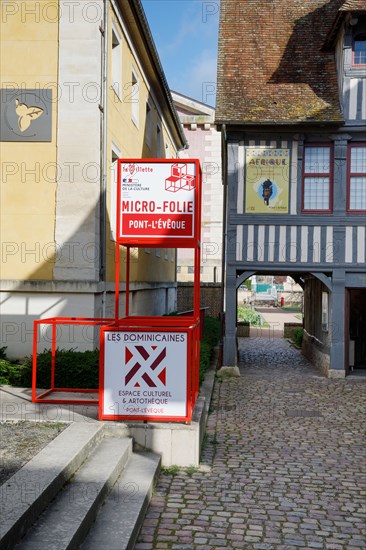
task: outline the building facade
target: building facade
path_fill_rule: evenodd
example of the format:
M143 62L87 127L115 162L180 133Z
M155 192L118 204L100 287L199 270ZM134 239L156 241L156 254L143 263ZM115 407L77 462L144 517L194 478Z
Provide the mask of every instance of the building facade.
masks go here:
M309 0L305 3L282 0L222 0L219 40L218 92L216 110L216 121L225 138L224 158L227 202L226 219L226 326L223 364L233 368L236 364L236 297L238 287L251 275L289 275L304 288L304 330L303 351L326 375L343 378L354 368L366 368L365 336L366 332L366 242L365 235L366 201L366 8L364 0Z
M201 247L201 283L219 283L222 279L222 231L223 197L221 161L221 133L217 131L215 124L215 109L210 106L176 92L172 92L172 97L186 136L188 147L179 153L180 158L197 158L201 161L202 173L202 208ZM193 282L193 251L189 249L179 249L177 259L177 280L183 282Z
M1 2L1 137L1 228L2 248L1 271L1 341L10 357L21 357L31 352L33 320L52 316L109 317L114 315L113 300L114 287L116 195L116 158L177 158L179 150L185 147L185 139L142 7L140 0L97 0L93 2L72 2L65 0L42 2L27 0L27 2ZM131 250L131 314L163 314L175 309L176 285L176 254L173 249L136 249ZM94 335L88 339L76 337L70 344L79 349L96 345ZM124 270L121 270L121 291L124 286ZM121 255L125 265L126 249L121 248ZM121 292L121 312L125 295Z

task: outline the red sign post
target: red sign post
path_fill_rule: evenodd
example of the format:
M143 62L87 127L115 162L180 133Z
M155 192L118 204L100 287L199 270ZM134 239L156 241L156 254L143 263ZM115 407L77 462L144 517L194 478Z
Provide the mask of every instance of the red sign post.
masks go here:
M101 328L100 385L99 418L107 420L125 420L190 421L199 386L200 288L201 173L199 160L133 159L120 159L118 165L116 267L115 325ZM129 316L130 269L129 262L129 250L131 246L136 247L193 248L195 256L194 301L192 316L150 317ZM125 316L119 319L120 250L120 245L127 245Z
M200 237L201 215L201 168L198 160L136 159L119 159L118 165L116 253L115 262L115 319L54 318L35 322L33 368L32 400L36 402L71 403L96 402L69 398L71 392L81 393L79 388L57 388L57 350L56 346L57 326L61 324L100 326L99 395L99 419L120 420L191 421L193 409L199 389L200 331ZM129 314L130 274L130 248L133 247L194 248L194 299L192 315L159 317L133 316ZM52 325L52 349L50 369L51 388L37 396L37 336L38 324L47 323ZM125 311L123 317L119 316L120 245L127 246ZM68 398L50 399L53 392L68 392ZM84 394L93 393L96 389L83 389Z

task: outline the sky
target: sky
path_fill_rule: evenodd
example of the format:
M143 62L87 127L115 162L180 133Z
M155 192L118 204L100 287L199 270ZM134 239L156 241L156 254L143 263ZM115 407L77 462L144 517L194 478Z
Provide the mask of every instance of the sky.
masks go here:
M219 14L219 0L141 0L169 86L172 90L215 107L216 87L217 49Z

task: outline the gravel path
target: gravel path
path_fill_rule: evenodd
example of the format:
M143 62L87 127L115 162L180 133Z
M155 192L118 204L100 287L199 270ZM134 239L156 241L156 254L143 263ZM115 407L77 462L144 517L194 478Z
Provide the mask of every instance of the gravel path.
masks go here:
M9 478L48 444L68 425L66 424L37 423L26 421L19 422L4 422L0 423L0 484L4 483Z

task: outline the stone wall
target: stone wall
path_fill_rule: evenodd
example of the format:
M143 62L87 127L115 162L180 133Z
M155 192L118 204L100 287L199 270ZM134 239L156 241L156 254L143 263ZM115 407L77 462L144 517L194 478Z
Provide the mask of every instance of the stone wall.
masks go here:
M242 321L237 323L237 337L249 337L250 335L250 323L248 322Z
M220 314L222 285L218 283L201 283L201 298L200 303L201 307L207 307L206 314L210 316L218 318ZM193 283L178 283L177 292L177 311L184 311L193 309Z
M330 356L329 351L322 349L315 339L304 330L302 346L302 352L307 359L322 372L325 376L329 376L330 364Z

